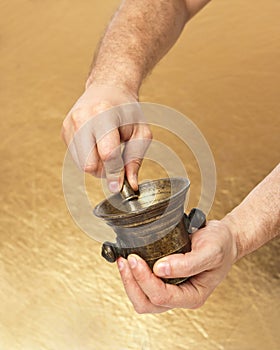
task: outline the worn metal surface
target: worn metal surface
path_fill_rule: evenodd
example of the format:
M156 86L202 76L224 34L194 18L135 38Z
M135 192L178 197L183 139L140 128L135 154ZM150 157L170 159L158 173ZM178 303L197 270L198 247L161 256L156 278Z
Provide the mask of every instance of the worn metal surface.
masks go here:
M0 89L1 120L0 137L1 172L0 307L0 350L7 350L97 350L154 350L184 349L223 350L275 350L279 348L279 242L274 241L237 263L223 283L219 286L203 308L196 310L176 310L160 315L137 315L133 310L124 292L116 266L105 263L100 254L100 243L90 239L76 227L66 209L61 188L61 165L65 150L60 138L59 132L63 117L82 91L94 47L118 1L4 1L0 2L1 30ZM218 190L210 217L220 218L240 201L279 161L279 136L280 36L279 17L280 5L278 0L225 2L216 0L191 22L173 50L158 66L141 91L141 99L169 105L188 115L201 129L214 152L218 176ZM180 142L166 131L154 130L154 137L161 139L173 148L188 167L188 174L191 181L190 208L196 205L200 186L199 169L190 152L182 148ZM165 177L164 171L148 161L144 166L139 180ZM102 194L98 181L87 176L88 191L94 199L93 206L102 200Z
M123 197L123 193L113 195L104 200L95 207L94 214L107 222L116 233L116 242L104 242L102 248L102 256L110 262L115 262L117 258L121 256L125 258L132 253L137 254L145 260L152 269L155 262L159 259L173 253L188 253L191 249L191 244L188 232L190 224L190 220L184 212L185 197L190 184L188 179L176 177L178 178L168 178L145 182L139 185L138 196L133 199L133 190L125 191L129 195L124 202ZM169 283L178 284L186 280L186 278L165 279ZM129 188L128 182L125 186Z

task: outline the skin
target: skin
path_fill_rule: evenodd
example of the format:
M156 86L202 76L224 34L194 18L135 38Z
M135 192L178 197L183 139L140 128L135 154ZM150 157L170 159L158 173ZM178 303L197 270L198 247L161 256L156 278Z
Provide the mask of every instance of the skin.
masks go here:
M156 64L168 51L175 43L188 20L208 2L204 0L187 1L181 0L144 0L140 1L132 0L124 0L111 21L98 48L86 86L85 91L69 112L63 123L62 136L69 148L74 160L81 169L95 176L106 176L110 192L118 192L122 185L125 173L130 184L134 190L138 189L137 174L149 142L152 138L152 134L149 128L145 123L137 105L139 89L143 80ZM132 103L132 112L123 118L118 118L114 110L108 118L103 118L106 126L102 135L97 135L99 128L95 126L82 127L94 117L111 108L125 103ZM137 143L138 151L136 155L129 151L130 141L142 140L142 143ZM123 159L120 146L121 142L125 142L125 159Z
M97 50L86 85L85 91L72 108L63 122L62 135L71 153L74 160L81 169L95 176L106 176L109 188L113 192L118 192L122 185L125 174L133 189L138 190L137 174L146 150L152 138L152 133L147 125L137 102L140 87L144 78L175 43L187 22L210 1L206 0L124 0L110 22ZM162 312L175 308L196 308L201 306L216 287L225 277L234 263L244 256L252 252L279 234L280 202L280 169L279 164L246 198L240 205L220 221L210 221L207 226L192 235L192 252L185 254L170 255L158 261L152 271L140 257L132 255L126 260L122 258L118 259L118 265L125 290L137 313L154 313ZM186 277L190 277L187 282L178 286L166 284L158 277ZM123 153L120 144L124 143Z
M280 234L280 163L246 198L243 202L224 218L219 221L210 221L207 226L192 235L192 251L185 254L173 254L159 260L154 264L153 273L144 261L138 255L130 255L127 260L119 257L118 265L122 280L127 294L135 309L139 313L159 313L167 311L173 308L187 308L194 309L202 306L213 291L224 279L234 263L246 255L254 251L267 242ZM158 277L173 278L171 277L190 277L187 281L178 286L166 284Z

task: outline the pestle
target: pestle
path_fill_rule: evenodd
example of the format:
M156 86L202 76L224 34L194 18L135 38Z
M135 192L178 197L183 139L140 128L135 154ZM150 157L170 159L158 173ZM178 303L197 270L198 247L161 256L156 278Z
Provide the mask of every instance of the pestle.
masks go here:
M122 202L127 210L130 211L134 211L139 209L139 206L137 200L139 196L139 191L135 192L130 185L126 177L125 176L122 188L120 192L120 194L122 198Z

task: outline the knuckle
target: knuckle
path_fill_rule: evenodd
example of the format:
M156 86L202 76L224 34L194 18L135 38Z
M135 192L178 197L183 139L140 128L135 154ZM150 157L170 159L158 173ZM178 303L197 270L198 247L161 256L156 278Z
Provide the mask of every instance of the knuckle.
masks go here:
M190 276L194 275L195 269L195 267L188 258L187 253L186 255L185 253L184 258L182 262L183 263L182 268L182 272L183 270L186 274L186 276Z
M84 170L87 173L95 175L98 171L98 164L86 164Z
M142 305L134 305L134 310L137 312L135 313L142 314L148 313L148 311L146 307Z
M215 248L214 259L214 263L215 265L219 265L222 264L222 263L224 259L224 252L223 248L219 245L218 244Z
M75 131L79 129L85 121L84 114L81 109L75 109L71 114L71 121Z
M64 122L63 122L60 135L61 135L61 138L65 141L66 141L66 137L67 129L66 123L65 125Z
M68 122L69 124L68 119L64 119L63 124L62 122L62 127L61 132L62 134L66 132L69 127Z
M132 139L135 139L146 140L146 142L150 142L153 138L153 135L151 130L150 127L145 124L136 124L138 123L134 124Z
M138 273L135 270L134 276L138 284L142 285L143 283L144 285L147 280L146 276L144 274Z
M129 289L128 288L130 284L130 280L128 278L127 279L125 275L122 275L122 281L125 289Z
M128 162L133 163L137 166L140 167L142 163L142 159L138 158L131 158L133 159L128 159Z
M156 294L150 297L150 299L151 303L155 305L160 306L168 305L170 300L170 298L165 295L157 294Z
M98 114L106 111L112 108L113 106L113 105L110 101L106 100L103 100L94 105L92 109L94 114Z
M109 143L105 144L104 142L102 145L98 145L98 150L99 156L101 160L105 165L108 169L107 170L111 172L116 172L120 171L123 167L123 159L122 159L120 147L112 148L112 145Z
M71 133L71 126L69 122L69 119L67 118L65 118L62 124L61 130L61 134L62 140L63 138L66 142L66 138L67 134Z
M112 152L112 151L109 146L106 146L102 145L104 146L100 147L98 151L99 151L99 155L102 161L108 161L113 159L114 157L113 153Z
M151 140L153 139L153 135L151 129L147 126L145 126L143 130L143 138L146 139Z
M192 304L192 305L188 308L193 310L201 308L204 304L205 302L205 300L198 300Z

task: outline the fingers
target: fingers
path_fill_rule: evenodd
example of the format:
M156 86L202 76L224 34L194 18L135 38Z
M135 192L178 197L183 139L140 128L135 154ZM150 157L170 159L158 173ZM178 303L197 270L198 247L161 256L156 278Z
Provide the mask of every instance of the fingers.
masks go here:
M195 275L200 273L212 267L212 261L210 253L194 252L183 254L175 254L161 259L157 261L153 269L154 272L157 276L167 278L183 277L187 277Z
M147 126L141 125L137 126L138 132L133 135L131 139L127 143L126 141L123 157L125 165L125 170L127 178L132 188L136 191L138 190L138 175L139 169L141 165L145 154L150 144L152 137L150 130L146 131Z
M220 282L225 278L233 263L232 238L225 225L218 221L210 221L206 227L198 231L192 235L192 251L185 254L174 254L161 259L156 262L153 268L153 274L143 259L133 254L128 257L128 261L124 264L121 270L121 274L125 287L127 293L137 312L161 312L180 307L193 309L201 307ZM164 278L189 277L187 281L177 286L163 283L159 276Z
M122 186L123 181L124 177L123 170L123 162L120 144L120 136L118 131L119 130L115 129L110 132L102 138L101 138L97 144L97 150L101 160L104 166L109 190L114 193L119 192Z
M117 262L120 273L124 287L128 297L133 305L136 312L141 314L146 313L157 313L164 312L168 310L168 308L162 307L155 305L153 305L136 280L127 260L120 257ZM144 274L143 278L149 279L150 274L151 276L151 271L148 266L143 266L143 270L142 270Z
M175 254L161 259L157 261L153 269L154 272L157 276L167 278L184 277L188 277L196 275L213 267L213 257L210 252L204 251L206 252L192 252L184 254Z
M73 159L79 168L91 174L96 176L100 176L102 169L102 165L98 156L97 153L94 135L91 125L90 120L88 117L88 112L78 108L73 108L69 113L63 123L62 132L62 136L64 140L68 146L69 151Z
M144 260L136 255L132 254L128 257L128 261L135 280L141 289L148 298L152 304L162 309L163 308L168 309L180 307L188 308L192 308L194 304L196 305L199 294L195 288L191 285L186 288L181 288L175 285L168 284L164 283L161 279L156 277L152 272Z
M122 141L126 142L123 154L126 175L129 183L134 190L138 190L138 172L145 154L149 146L152 139L152 134L151 130L146 122L145 117L141 108L140 104L136 103L130 103L119 107L118 113L120 122L120 127L119 129Z
M207 238L207 234L212 234L205 231L209 228L205 228L198 231L196 234L200 236L206 235L205 244L199 244L199 249L196 249L195 243L193 244L192 251L188 253L184 254L173 254L158 260L155 264L153 270L157 276L166 278L173 277L188 277L196 275L204 271L210 270L215 268L219 266L223 258L222 250L218 244L212 244L211 239Z
M143 259L136 255L133 254L128 257L128 261L122 258L118 259L118 264L123 283L127 294L135 309L139 313L158 313L167 311L173 308L186 308L193 309L201 306L205 301L209 293L202 284L201 287L198 282L196 287L190 280L179 286L164 283L163 281L155 276Z
M118 117L114 111L108 110L102 112L89 118L89 111L81 109L76 109L70 112L63 124L62 134L72 156L79 168L98 177L106 174L110 191L117 192L120 190L123 180L123 161L121 156L120 137L118 130Z
M108 183L109 190L112 192L118 192L122 187L124 175L124 162L128 180L134 190L138 190L138 171L145 153L152 137L150 130L144 121L144 117L139 104L135 103L135 99L128 96L119 91L114 92L109 88L95 87L91 85L79 99L73 107L65 119L62 132L63 137L68 146L73 159L81 169L95 176L106 176ZM124 149L123 156L120 145L123 141L127 143ZM135 142L130 144L130 140Z
M94 137L91 131L84 125L75 135L72 142L74 146L76 153L78 157L79 165L84 171L92 174L96 176L98 171L99 165L99 158L98 156Z

